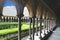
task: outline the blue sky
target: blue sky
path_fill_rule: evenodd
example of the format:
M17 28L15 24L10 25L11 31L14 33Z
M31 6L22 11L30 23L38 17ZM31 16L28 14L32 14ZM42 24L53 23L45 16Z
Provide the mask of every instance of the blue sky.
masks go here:
M8 0L4 5L4 7L7 6L14 6L15 5L12 1Z

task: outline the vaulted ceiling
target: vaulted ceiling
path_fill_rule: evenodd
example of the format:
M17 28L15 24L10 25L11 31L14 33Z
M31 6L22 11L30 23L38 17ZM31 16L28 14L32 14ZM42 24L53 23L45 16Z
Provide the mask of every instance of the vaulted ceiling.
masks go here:
M48 6L52 9L53 9L54 13L55 11L56 16L60 18L60 0L44 0ZM6 0L0 0L0 12L1 10L1 9L3 5Z
M55 13L56 15L60 20L60 0L44 0Z

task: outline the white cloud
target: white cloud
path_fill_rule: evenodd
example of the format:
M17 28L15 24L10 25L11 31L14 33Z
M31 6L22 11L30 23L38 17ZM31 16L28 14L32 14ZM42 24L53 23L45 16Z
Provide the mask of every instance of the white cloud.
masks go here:
M5 6L3 9L3 15L6 16L16 16L17 15L17 11L15 6Z

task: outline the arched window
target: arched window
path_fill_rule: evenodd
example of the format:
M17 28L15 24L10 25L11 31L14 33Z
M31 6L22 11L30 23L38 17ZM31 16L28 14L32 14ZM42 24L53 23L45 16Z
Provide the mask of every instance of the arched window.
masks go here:
M10 1L12 0L7 0L9 1L5 2L2 13L3 13L4 16L16 16L17 14L17 12L14 2Z
M23 11L24 17L25 17L29 16L29 12L27 6L26 8L25 6Z

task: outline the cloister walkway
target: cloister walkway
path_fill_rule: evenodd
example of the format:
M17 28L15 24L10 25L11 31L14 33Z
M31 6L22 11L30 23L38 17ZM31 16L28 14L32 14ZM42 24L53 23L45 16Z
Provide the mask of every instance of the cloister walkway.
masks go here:
M57 27L55 31L53 31L52 35L47 39L49 40L60 40L60 27Z
M47 40L60 40L60 27L57 27L53 32L51 35ZM26 36L26 37L21 40L30 40L28 39L29 37L30 36ZM35 40L38 39L36 40L40 40L39 37L40 36L35 36ZM38 33L39 33L39 32L38 31Z

